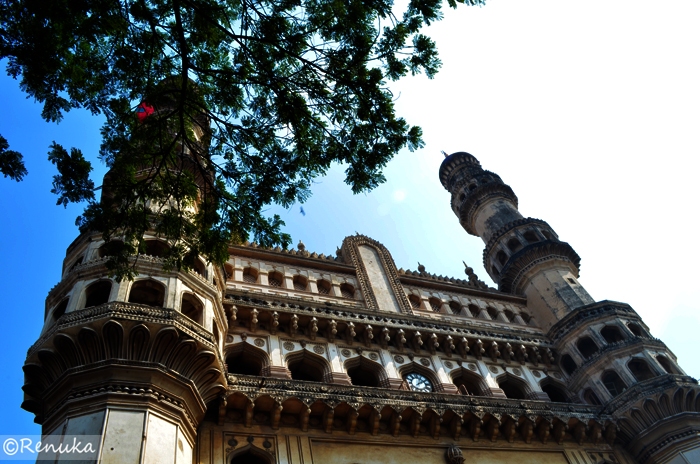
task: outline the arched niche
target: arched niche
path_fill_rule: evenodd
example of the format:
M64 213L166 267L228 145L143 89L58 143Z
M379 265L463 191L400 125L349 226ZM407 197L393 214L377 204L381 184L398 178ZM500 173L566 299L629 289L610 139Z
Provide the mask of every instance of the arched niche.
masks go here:
M629 329L635 336L640 337L646 337L646 332L638 324L634 323L629 323L628 326Z
M296 380L309 381L332 383L331 367L329 362L324 358L309 351L304 349L287 355L286 360L287 367L290 372L292 379Z
M507 398L526 400L531 394L531 389L525 381L508 373L507 373L497 378L497 383Z
M659 363L665 371L669 374L677 374L679 373L677 369L676 369L669 359L662 355L660 355L656 357L656 358Z
M241 342L227 348L225 352L225 360L229 374L264 376L269 370L270 362L268 353L257 347L245 342Z
M583 396L584 399L588 404L598 406L602 405L602 403L596 394L591 388L584 389Z
M578 367L576 363L573 359L569 354L565 354L561 357L560 364L562 368L568 375L572 375Z
M598 345L593 341L591 337L585 336L578 340L576 345L578 349L581 354L586 360L591 358L599 349Z
M227 458L226 463L229 464L275 464L274 457L266 451L255 446L251 443L237 450L232 451Z
M56 322L59 318L65 314L70 298L71 297L65 297L60 301L58 305L56 305L51 314L52 322Z
M601 334L608 344L612 344L626 340L622 332L619 327L612 325L607 325L602 328L600 332Z
M112 282L109 280L99 280L92 283L85 288L85 303L83 307L86 308L100 305L108 302L112 286Z
M193 321L200 325L203 325L204 306L201 300L194 294L187 292L183 292L181 302L181 313Z
M601 377L602 382L610 394L613 398L620 394L627 389L627 386L617 373L613 371L606 371Z
M452 372L451 375L452 381L458 389L460 394L472 396L491 396L491 392L490 389L483 378L477 374L463 367Z
M147 239L144 243L144 254L149 256L158 257L164 257L169 253L170 247L167 243L161 240L157 239Z
M379 364L363 356L357 356L346 361L344 365L346 371L351 380L352 384L356 386L379 387L386 385L388 381L388 377L383 367Z
M627 364L628 368L638 382L648 380L656 376L649 365L645 359L639 358L632 358Z
M571 401L568 393L564 385L560 384L549 379L546 379L541 384L541 388L543 392L547 393L547 394L552 402L565 403L570 403Z
M128 303L135 303L158 307L163 307L164 305L166 289L164 284L152 279L142 279L134 282L131 286L128 299Z

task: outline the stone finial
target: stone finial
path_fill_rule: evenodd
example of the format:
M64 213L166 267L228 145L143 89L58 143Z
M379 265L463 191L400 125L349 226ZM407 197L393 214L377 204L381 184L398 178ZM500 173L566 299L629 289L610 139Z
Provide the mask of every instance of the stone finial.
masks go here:
M418 271L421 273L425 272L425 266L424 266L418 262Z
M297 247L299 251L304 251L305 249L305 243L304 245L300 239Z

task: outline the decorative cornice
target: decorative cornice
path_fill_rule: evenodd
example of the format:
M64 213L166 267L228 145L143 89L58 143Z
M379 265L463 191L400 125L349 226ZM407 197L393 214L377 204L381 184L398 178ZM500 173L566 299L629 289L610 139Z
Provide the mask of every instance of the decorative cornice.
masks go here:
M695 389L700 393L700 388L697 380L689 376L666 374L635 384L629 388L606 404L601 410L601 414L608 415L621 416L634 406L638 401L650 398L654 395L665 391L672 388L683 388L687 387Z

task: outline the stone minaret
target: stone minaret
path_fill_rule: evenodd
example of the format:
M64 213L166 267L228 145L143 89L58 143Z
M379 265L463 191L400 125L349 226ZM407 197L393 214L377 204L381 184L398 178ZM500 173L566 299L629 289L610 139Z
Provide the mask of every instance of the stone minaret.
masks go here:
M221 299L226 279L221 270L199 258L191 271L163 271L163 255L170 245L148 230L145 235L146 252L130 258L139 274L135 280L118 282L108 276L103 238L99 232L84 231L67 249L61 279L46 298L45 323L39 339L29 350L24 368L25 376L23 408L35 414L35 421L42 425L42 434L63 437L74 435L99 436L98 462L123 463L155 462L166 463L192 463L198 424L203 420L209 403L218 404L220 394L226 390L225 368L220 349L228 325ZM193 165L197 155L183 149L179 159L183 168ZM104 188L103 199L111 194L109 188Z
M532 218L524 218L518 210L518 200L511 187L504 183L497 174L484 170L476 158L465 152L457 152L445 158L439 172L441 183L452 194L451 205L461 224L468 233L480 237L486 245L483 256L485 268L501 291L526 295L536 317L544 329L548 329L574 309L595 302L578 281L580 257L568 243L560 241L553 229L544 221Z

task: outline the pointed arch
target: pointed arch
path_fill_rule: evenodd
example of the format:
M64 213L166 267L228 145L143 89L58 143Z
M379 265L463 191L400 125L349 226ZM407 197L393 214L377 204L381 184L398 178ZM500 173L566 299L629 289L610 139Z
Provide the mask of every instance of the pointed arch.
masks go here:
M180 309L182 314L203 327L204 305L198 296L190 292L182 292Z
M226 460L226 464L275 464L274 457L269 453L255 446L251 443L239 449L231 451Z
M561 358L560 365L565 372L569 375L571 375L577 370L578 366L571 356L568 354L564 354Z
M318 382L333 383L331 366L328 360L305 349L287 354L285 360L287 367L291 374L293 380L297 380L314 381Z
M414 361L411 362L404 365L399 368L399 373L401 377L404 381L409 374L414 373L420 374L428 379L432 385L433 391L439 392L443 390L442 385L437 376L435 372L420 364ZM410 390L410 386L408 389Z
M627 389L627 386L617 373L613 371L605 371L601 377L602 382L610 394L613 398L620 394Z
M650 379L656 376L656 375L651 369L648 363L645 359L638 357L634 357L627 363L627 367L637 381L638 382L642 382Z
M528 399L534 396L533 392L528 383L519 377L515 376L508 372L507 372L496 378L496 380L500 388L507 398L520 399Z
M583 397L586 402L591 405L600 406L602 405L602 403L595 392L591 388L587 388L583 393Z
M243 341L227 347L224 352L224 357L228 373L233 374L246 375L265 376L269 374L270 360L268 353L261 349L249 343Z
M84 303L83 308L86 308L100 305L108 302L112 287L112 280L102 279L89 284L84 291Z
M364 356L360 355L349 359L344 362L344 367L353 385L357 386L380 387L388 388L388 376L385 370L380 364L373 361Z
M472 396L492 396L491 391L486 382L481 376L463 367L458 368L450 373L452 381L458 389L461 394Z
M548 377L540 383L541 388L543 392L547 393L551 401L551 402L566 403L571 403L571 396L566 388L564 384L558 382Z
M158 307L164 307L166 288L164 284L154 279L147 278L145 279L138 280L132 283L129 293L128 302Z
M107 355L106 358L122 358L122 351L124 336L124 328L118 323L116 321L110 320L102 328L102 332L105 349Z

